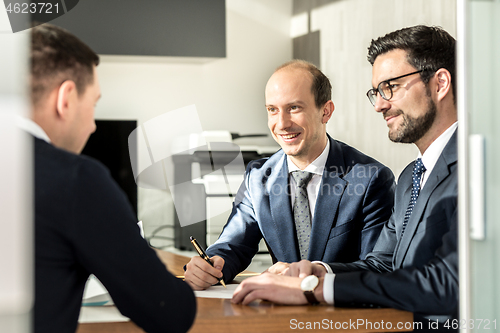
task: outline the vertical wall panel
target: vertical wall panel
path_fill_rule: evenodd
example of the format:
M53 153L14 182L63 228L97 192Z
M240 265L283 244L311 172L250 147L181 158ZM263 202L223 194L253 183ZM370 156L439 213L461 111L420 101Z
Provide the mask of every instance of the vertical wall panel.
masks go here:
M499 38L500 26L498 19L500 14L500 0L480 1L467 0L467 20L468 26L466 31L468 39L466 64L468 77L467 104L467 113L469 117L469 134L482 134L485 139L485 214L486 218L485 227L486 238L482 240L470 240L470 291L471 311L469 320L475 319L471 332L479 332L498 331L500 326L500 291L498 282L500 275L499 255L500 251L500 226L497 209L500 201L500 176L498 171L500 162L499 146L500 138L499 128L500 124L499 105L500 101L498 77L500 73L500 42ZM485 320L480 328L478 319Z

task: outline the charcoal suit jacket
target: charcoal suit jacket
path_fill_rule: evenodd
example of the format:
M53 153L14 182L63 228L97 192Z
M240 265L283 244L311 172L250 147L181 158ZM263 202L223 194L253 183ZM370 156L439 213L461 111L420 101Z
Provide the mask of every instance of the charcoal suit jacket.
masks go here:
M404 217L411 195L413 162L409 164L400 176L396 190L394 212L389 220L385 225L373 250L364 260L348 264L336 263L330 265L336 274L334 282L334 301L336 306L348 305L352 306L379 305L410 311L423 316L439 315L443 317L456 315L458 304L457 206L457 153L455 132L446 145L420 193L403 235L401 233Z

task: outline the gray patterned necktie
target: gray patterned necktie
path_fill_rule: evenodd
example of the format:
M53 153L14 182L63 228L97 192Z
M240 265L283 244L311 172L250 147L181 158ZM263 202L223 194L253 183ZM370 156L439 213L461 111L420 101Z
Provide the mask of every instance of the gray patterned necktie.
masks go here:
M406 228L413 209L419 195L420 189L420 184L422 175L426 170L426 169L421 159L422 158L418 158L415 163L413 168L412 175L412 188L410 201L405 214L401 233L401 237L403 235Z
M309 172L296 170L291 173L297 185L295 193L295 199L293 209L294 218L301 259L307 259L310 238L311 224L311 216L307 191L307 183L312 179L313 174Z

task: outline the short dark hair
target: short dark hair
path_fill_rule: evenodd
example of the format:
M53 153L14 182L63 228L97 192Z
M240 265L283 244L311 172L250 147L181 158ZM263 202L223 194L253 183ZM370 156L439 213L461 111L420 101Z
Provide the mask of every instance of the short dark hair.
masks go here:
M296 59L283 64L276 69L275 72L287 67L298 68L304 69L312 75L312 81L311 91L314 95L316 107L320 108L327 102L331 99L331 92L332 88L329 80L324 73L323 73L313 64L304 60Z
M75 82L78 94L83 94L88 85L94 81L93 67L99 65L99 57L92 49L75 36L66 30L50 24L42 24L31 29L31 97L33 105L36 105L42 98L46 94L66 80L71 80Z
M368 49L368 54L367 59L373 65L377 57L380 55L396 49L401 49L407 52L407 62L418 70L427 69L420 74L423 82L427 84L436 71L441 68L447 69L451 73L453 95L456 96L456 41L450 34L440 27L434 26L417 25L417 26L404 28L387 34L372 41Z

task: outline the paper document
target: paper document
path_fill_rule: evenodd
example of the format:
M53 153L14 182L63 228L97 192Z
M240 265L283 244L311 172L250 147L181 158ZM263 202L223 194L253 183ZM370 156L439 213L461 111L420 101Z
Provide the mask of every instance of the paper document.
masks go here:
M108 292L100 282L94 275L91 275L87 281L84 292L82 303L83 306L96 306L109 305L113 305L114 303L110 296Z
M115 306L103 306L91 307L85 306L81 308L79 319L79 323L91 323L114 322L125 322L130 320L130 319L122 315L119 311Z
M212 286L205 290L198 291L194 291L196 297L208 298L231 299L234 292L238 284L227 284L227 288L225 288L221 285L218 285Z

